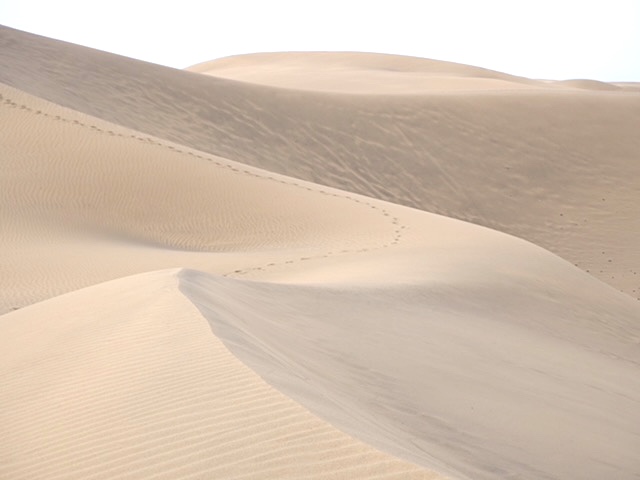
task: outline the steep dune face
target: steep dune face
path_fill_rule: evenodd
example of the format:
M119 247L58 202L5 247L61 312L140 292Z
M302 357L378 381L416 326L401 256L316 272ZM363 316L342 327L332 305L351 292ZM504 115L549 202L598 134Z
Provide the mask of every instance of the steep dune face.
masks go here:
M160 67L4 28L0 32L0 81L78 110L209 153L295 177L466 220L519 236L553 251L593 275L632 296L639 297L640 258L635 240L640 229L640 163L636 162L640 145L635 126L640 118L640 96L629 87L619 92L563 88L475 93L434 91L413 95L349 95L273 88ZM388 64L390 70L402 67L410 75L420 75L419 60L367 56L358 72L359 79ZM481 77L476 68L442 64L446 85L452 75L469 82L469 75ZM496 73L483 70L490 81L515 81ZM429 75L437 77L437 62L424 62ZM244 73L250 71L250 58L244 60ZM278 56L261 59L265 69L269 62Z
M181 272L181 290L193 301L231 351L279 389L345 431L381 449L458 478L482 479L513 478L634 478L640 466L634 447L640 441L638 399L638 308L632 300L611 292L604 299L601 284L548 254L506 243L503 258L493 256L495 271L468 260L463 276L452 255L442 279L407 283L401 288L385 286L340 288L227 282L195 272ZM536 272L517 263L526 255L534 255L547 272ZM429 264L416 261L405 269L429 278ZM559 283L547 291L545 284L551 277ZM482 281L473 280L473 272L485 272ZM527 274L504 271L510 266Z

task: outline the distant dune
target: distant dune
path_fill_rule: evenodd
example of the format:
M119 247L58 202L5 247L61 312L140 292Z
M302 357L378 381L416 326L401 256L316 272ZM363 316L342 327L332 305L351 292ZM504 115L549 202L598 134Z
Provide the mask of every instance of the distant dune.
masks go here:
M422 94L434 92L502 90L525 88L546 88L546 84L477 67L426 59L379 54L317 52L253 54L225 58L192 66L186 70L219 77L271 86L304 90L354 94Z
M374 54L299 53L246 55L204 63L182 72L1 27L0 38L0 314L0 479L164 478L597 479L632 480L640 475L640 301L640 254L640 181L639 144L640 98L633 84L605 84L588 80L557 82L537 81L448 62Z
M560 83L566 86L589 90L614 91L623 89L625 87L610 83L602 82L593 80L583 79L576 79L572 80L567 80Z

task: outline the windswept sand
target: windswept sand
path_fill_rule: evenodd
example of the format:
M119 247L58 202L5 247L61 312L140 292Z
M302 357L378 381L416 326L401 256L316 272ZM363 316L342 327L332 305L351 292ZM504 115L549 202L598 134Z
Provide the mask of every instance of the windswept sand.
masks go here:
M308 54L271 54L219 60L196 68L222 78L164 68L3 28L0 32L0 309L0 399L0 479L125 478L304 478L633 479L640 475L640 305L638 301L640 176L635 126L640 118L640 97L630 86L609 89L584 81L551 84L443 62L374 55L324 54L324 65ZM442 216L384 200L447 214ZM466 218L495 230L450 218Z
M618 83L622 90L583 89L560 82L537 81L452 63L385 55L324 54L323 65L343 65L339 75L331 68L322 79L301 73L312 63L299 54L259 54L207 62L206 70L227 70L234 64L234 79L203 75L162 67L0 27L0 81L67 107L161 138L259 168L471 222L516 235L548 249L633 298L640 297L640 254L637 247L637 233L640 229L640 175L638 123L640 115L639 84ZM290 83L295 89L256 84L266 69L278 73L278 63L288 66L278 77L284 79L293 68ZM368 95L317 91L324 84L346 84L345 77L354 76ZM384 95L392 70L402 77L401 85L423 93ZM454 77L468 86L449 91L428 87L441 76L445 87ZM531 88L485 89L482 84L493 80ZM316 91L300 90L307 83Z

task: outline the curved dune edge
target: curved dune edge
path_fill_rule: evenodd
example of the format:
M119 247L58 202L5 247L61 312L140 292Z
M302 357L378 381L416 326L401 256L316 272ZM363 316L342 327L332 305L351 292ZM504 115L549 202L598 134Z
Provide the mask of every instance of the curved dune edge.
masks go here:
M459 280L417 288L340 288L270 284L222 278L199 272L176 269L137 275L82 289L0 317L0 404L2 477L13 478L443 478L414 465L420 464L462 479L502 478L506 475L536 478L633 479L639 467L635 451L640 384L633 375L639 362L634 344L634 310L628 310L626 326L624 297L588 302L590 279L581 286L583 306L605 320L604 304L611 316L606 323L583 324L584 315L567 316L578 304L553 305L557 300L541 297L542 291L512 299L526 319L510 326L514 313L494 311L494 299L474 296L475 286ZM290 400L289 396L345 431L381 449L411 460L412 465L381 453L336 430ZM502 286L504 296L518 295L518 288ZM279 389L269 387L256 373ZM392 314L402 307L401 318Z
M178 270L142 274L93 286L0 317L0 422L3 434L0 438L0 477L9 479L78 479L117 478L126 479L249 478L434 479L443 477L380 452L344 434L314 416L267 384L237 359L212 334L200 314L178 290Z
M397 243L399 232L397 220L378 202L263 171L218 157L152 138L59 107L3 85L0 91L0 107L9 110L5 120L19 126L4 132L2 147L12 151L7 155L6 166L17 170L37 185L25 185L8 176L3 182L2 200L5 210L14 212L10 220L50 222L45 228L64 227L177 249L217 252L284 247L288 249L320 247L313 240L321 235L324 248L331 244L328 237L329 227L340 234L334 247L345 246L348 238L359 240L373 233L367 227L376 220L383 220L389 231L384 247ZM296 227L282 245L278 244L282 231L278 222ZM304 200L308 193L324 195L321 208ZM202 211L194 211L194 206L199 204ZM108 151L100 152L102 146L108 146ZM58 144L52 148L52 138Z
M388 96L338 95L271 88L162 67L5 28L0 30L0 81L68 107L182 145L278 173L468 221L524 238L556 253L602 281L635 298L640 298L640 258L637 254L637 240L640 229L640 164L637 160L640 142L636 127L640 113L639 84L615 84L624 88L621 92L563 88L436 95Z
M249 276L310 261L374 251L398 245L404 227L384 202L261 170L152 137L59 106L7 86L0 86L0 118L11 127L0 133L0 165L5 173L0 179L0 201L4 225L12 232L0 239L0 261L9 268L4 272L5 287L0 295L0 311L6 311L108 279L161 268L184 266L211 271L226 276Z
M635 447L640 440L639 309L636 302L595 280L554 256L528 244L505 240L491 245L476 244L474 257L463 258L458 247L436 254L437 248L418 250L405 257L400 250L393 259L359 257L331 269L338 278L344 269L356 272L348 283L277 284L219 279L193 271L181 271L181 289L193 302L230 350L264 379L320 417L377 448L456 478L488 479L512 478L634 479L640 467ZM402 286L385 280L394 277L405 279ZM444 257L433 263L433 254Z

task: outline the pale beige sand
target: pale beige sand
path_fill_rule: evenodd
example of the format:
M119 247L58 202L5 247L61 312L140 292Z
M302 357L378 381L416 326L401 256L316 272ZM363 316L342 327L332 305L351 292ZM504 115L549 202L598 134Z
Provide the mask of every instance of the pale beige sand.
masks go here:
M616 91L638 91L640 85L632 82L616 82L610 83L588 79L552 80L536 80L458 63L412 57L384 54L345 52L280 52L249 54L227 57L194 65L185 70L217 77L289 89L354 94L397 95L410 95L431 93L497 91L503 92L516 89L538 90L565 89Z
M265 53L234 56L194 65L186 70L230 79L292 89L354 94L417 94L438 91L471 91L546 88L550 85L481 68L441 61L381 54L317 52L292 52L288 53Z
M519 89L536 90L562 89L568 87L582 90L631 91L639 89L637 84L624 82L610 83L586 79L576 79L561 81L535 80L462 64L420 58L368 53L297 52L247 54L223 58L191 66L186 70L218 77L289 89L353 94L406 95L455 92L506 91Z
M227 274L244 273L246 267L305 257L310 253L342 255L362 250L388 247L397 242L399 227L383 203L264 171L153 138L60 107L3 85L0 91L0 117L4 125L12 125L0 132L0 203L5 234L0 240L0 260L5 267L3 278L6 283L1 302L4 311L110 278L167 266L193 266ZM104 249L98 257L93 243ZM59 247L52 255L51 243Z
M0 373L3 387L0 391L0 422L3 434L0 443L0 479L103 479L332 478L429 479L437 476L377 451L329 426L268 385L232 355L213 334L197 310L178 290L178 272L172 270L139 275L84 289L5 315L0 320Z
M206 133L223 149L237 148L237 161L252 155L313 177L317 158L327 158L325 176L384 190L377 172L401 170L389 191L401 192L399 180L409 176L400 163L410 150L398 151L397 165L378 160L371 139L392 134L379 123L369 123L369 148L351 159L332 156L344 147L338 105L346 119L365 108L405 108L419 116L419 97L393 104L387 96L355 96L302 93L213 79L74 48L75 60L58 54L44 79L30 76L40 55L49 56L62 45L2 29L3 80L24 78L23 89L120 118L120 126L51 103L8 86L0 86L0 217L2 222L0 296L6 310L110 279L114 280L0 316L0 470L0 478L300 478L433 477L432 470L457 478L634 479L639 474L640 416L640 304L542 248L500 232L273 173L192 149ZM593 222L601 211L616 218L608 234L614 243L636 228L634 222L619 223L634 211L633 168L616 157L622 172L611 178L584 160L578 168L589 181L623 181L617 211L594 207ZM636 97L605 93L613 99L555 92L537 100L605 105L631 119ZM488 217L505 207L492 194L508 176L489 181L477 168L474 192L489 199L481 207ZM322 101L333 106L318 117L291 118L284 128L279 123L295 112L287 98L316 113ZM169 138L188 137L187 145L165 141L124 127L136 122ZM463 160L448 144L447 130L433 130L453 164ZM532 183L557 192L565 182L546 174ZM459 211L455 198L434 187L434 199ZM484 97L452 104L472 116ZM577 186L563 198L578 202L582 191ZM512 226L528 213L511 209ZM446 123L452 107L442 106L439 119ZM584 253L586 240L565 246ZM32 55L17 58L15 42ZM63 80L73 78L75 88L65 92ZM97 59L102 69L82 69ZM532 107L534 100L507 98ZM304 131L309 144L294 141Z
M604 91L583 88L592 82L579 81L580 89L563 85L540 88L545 82L526 80L474 67L419 59L371 55L359 61L353 54L328 56L327 62L352 62L351 73L365 80L376 70L399 70L405 85L415 75L418 90L421 77L459 77L461 81L531 82L535 89L444 92L441 88L412 95L350 95L276 88L169 69L0 27L0 80L61 104L204 151L280 173L466 220L517 235L553 251L601 280L636 298L640 297L640 254L636 245L640 226L640 140L636 126L640 120L640 95L635 84L616 83L624 90ZM251 75L250 56L220 60L223 64L240 61L248 66L236 77ZM386 87L373 77L362 85L369 91ZM267 69L261 54L254 60ZM266 58L273 60L284 57L271 54ZM312 74L303 80L314 83Z

